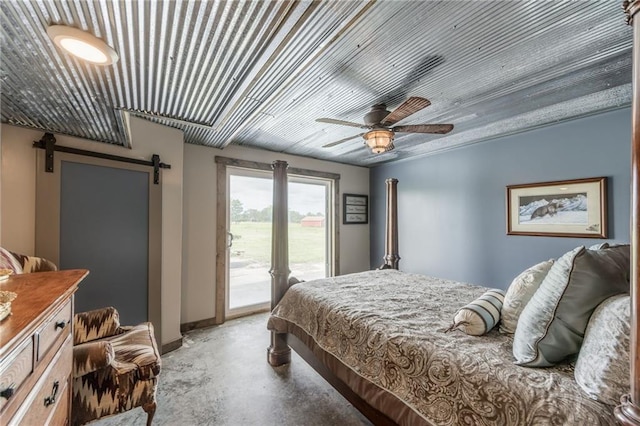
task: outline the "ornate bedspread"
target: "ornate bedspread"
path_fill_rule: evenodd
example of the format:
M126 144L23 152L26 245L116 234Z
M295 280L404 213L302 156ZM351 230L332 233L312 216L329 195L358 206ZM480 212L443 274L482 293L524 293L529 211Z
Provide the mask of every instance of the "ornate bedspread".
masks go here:
M423 418L425 424L448 425L614 425L611 407L589 399L574 381L572 365L541 369L521 367L513 364L511 337L498 333L497 327L487 335L479 337L468 336L460 331L444 333L459 308L482 294L486 288L391 270L360 273L296 284L289 289L270 317L268 327L279 332L287 332L288 322L296 325L313 338L318 346L338 359L361 377L395 395Z

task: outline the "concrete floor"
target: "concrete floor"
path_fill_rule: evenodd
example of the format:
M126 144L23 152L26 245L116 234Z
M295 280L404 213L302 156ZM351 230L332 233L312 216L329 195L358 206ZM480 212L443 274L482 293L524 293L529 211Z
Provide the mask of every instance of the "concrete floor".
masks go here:
M267 314L260 314L229 321L221 326L193 331L185 335L183 347L162 357L162 367L157 395L158 405L153 425L215 425L238 426L250 425L329 426L333 425L348 426L372 425L367 420L300 358L292 351L292 364L276 368L270 367L266 360L266 349L269 344L269 334L266 328ZM130 425L145 425L146 415L140 407L130 411L92 423L93 426Z

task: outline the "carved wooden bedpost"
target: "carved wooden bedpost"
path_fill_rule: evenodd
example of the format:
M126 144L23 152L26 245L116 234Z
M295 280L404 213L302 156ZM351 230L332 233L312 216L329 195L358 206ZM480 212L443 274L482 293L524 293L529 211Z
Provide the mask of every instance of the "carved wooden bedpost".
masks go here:
M640 155L640 21L633 17L640 9L640 0L631 0L623 3L629 24L633 26L633 79L632 117L631 168L631 303L630 369L630 393L622 397L621 404L615 408L615 417L621 425L640 425L640 352L638 346L640 342L640 326L639 322L640 308Z
M288 261L288 192L287 171L288 165L286 161L276 161L272 163L273 173L272 250L272 264L270 272L272 277L271 284L271 309L275 308L276 304L281 300L288 288L288 278L290 273ZM271 343L268 349L268 361L270 365L277 366L291 362L291 350L287 343L287 335L271 331Z
M400 257L398 253L398 235L397 212L397 187L398 179L392 178L386 180L386 221L385 244L385 249L384 264L379 267L379 269L398 269Z

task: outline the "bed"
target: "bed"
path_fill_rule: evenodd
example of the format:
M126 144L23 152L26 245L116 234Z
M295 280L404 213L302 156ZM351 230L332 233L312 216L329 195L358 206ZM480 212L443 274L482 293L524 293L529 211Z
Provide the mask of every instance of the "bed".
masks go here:
M450 328L462 305L483 295L488 288L398 271L396 181L390 178L387 182L387 234L385 262L378 270L303 282L288 277L286 238L278 237L281 230L286 228L286 217L276 210L286 207L286 199L274 202L274 217L273 278L274 302L267 326L272 332L272 344L268 351L268 360L273 367L290 362L290 346L376 425L612 425L617 423L613 413L620 395L627 391L628 385L618 387L614 398L593 400L575 379L576 362L562 362L550 368L529 368L514 364L514 335L499 333L497 327L482 336L472 336ZM606 243L571 253L613 251L624 254L623 261L615 269L620 277L619 293L625 293L627 326L622 332L629 348L629 245L610 247ZM274 175L286 182L286 163L274 164ZM621 358L624 369L629 368L629 355L627 351ZM614 287L611 277L606 278L607 287ZM286 198L286 189L281 189L278 196ZM615 342L607 328L605 336ZM602 358L598 344L596 358ZM577 276L577 270L572 269L571 277ZM606 258L607 268L613 258ZM628 370L621 377L629 378ZM552 265L551 260L540 263ZM563 294L572 297L567 289Z
M398 272L396 181L387 180L386 254L380 270L301 283L289 278L287 242L286 162L274 162L274 197L272 255L272 313L267 324L272 336L267 359L273 367L290 362L290 346L356 407L376 425L396 424L423 425L492 424L496 425L545 424L606 425L611 424L640 425L640 327L638 319L640 312L640 106L640 83L635 76L640 65L640 24L633 17L640 8L640 0L623 2L629 21L634 27L634 82L632 129L632 177L630 318L629 339L629 392L616 404L606 404L587 397L574 378L574 363L564 362L549 368L527 368L513 364L513 337L494 330L483 336L468 336L459 332L445 332L463 301L473 300L486 289L472 285Z
M603 425L613 424L612 407L587 398L574 380L573 364L562 364L553 368L524 368L512 362L512 337L494 330L483 336L470 336L460 331L446 332L462 300L473 300L486 290L481 287L387 269L354 274L297 284L289 289L270 317L267 327L280 333L289 333L309 347L317 358L370 405L387 416L394 423L413 425L429 424L502 425L546 424Z

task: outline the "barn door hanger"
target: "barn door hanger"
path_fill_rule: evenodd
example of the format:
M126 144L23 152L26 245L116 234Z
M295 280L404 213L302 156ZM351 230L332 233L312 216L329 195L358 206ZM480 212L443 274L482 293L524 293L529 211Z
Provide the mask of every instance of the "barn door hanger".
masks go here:
M160 162L160 156L156 154L152 154L152 160L150 161L136 159L102 153L62 146L55 145L56 139L52 133L45 133L40 141L33 141L33 148L45 149L45 172L54 173L54 151L64 152L74 154L87 156L141 165L149 166L154 168L154 184L159 184L160 176L159 169L170 169L171 165Z

